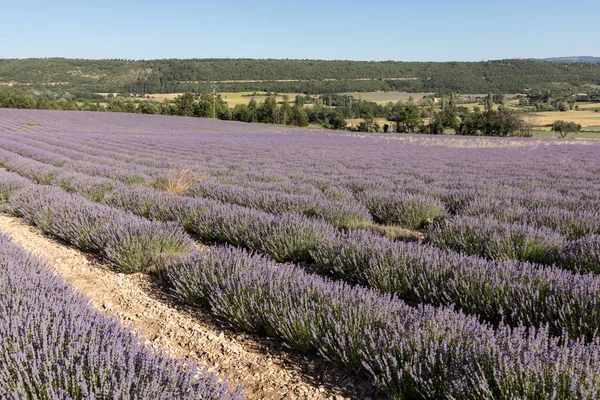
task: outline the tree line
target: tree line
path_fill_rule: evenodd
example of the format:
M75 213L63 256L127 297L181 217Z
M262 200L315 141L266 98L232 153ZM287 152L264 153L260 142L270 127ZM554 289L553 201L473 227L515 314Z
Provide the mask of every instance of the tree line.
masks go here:
M11 108L121 112L209 118L255 123L264 123L305 127L311 124L317 124L327 129L346 130L365 132L444 134L450 130L462 135L507 136L530 136L534 127L522 118L522 114L505 106L504 95L490 93L483 99L482 108L476 107L472 111L460 105L460 101L454 93L440 98L426 96L418 102L411 98L406 102L380 104L355 98L349 95L323 95L316 98L298 95L292 102L286 95L280 103L275 95L268 96L260 103L253 98L246 104L239 104L231 109L220 94L215 96L208 92L197 93L187 92L171 100L165 99L161 102L145 99L110 97L101 101L77 100L69 93L38 92L0 91L0 107ZM558 120L553 129L561 135L578 131L582 128ZM347 121L350 117L363 119L356 126L348 127ZM387 122L380 126L375 118L384 118ZM434 100L439 100L439 106L434 106Z
M47 84L59 85L66 90L83 94L124 92L137 94L158 93L201 92L210 88L214 81L218 81L220 91L249 91L253 90L320 94L356 91L396 90L413 92L500 93L520 93L536 85L559 83L577 87L587 83L600 84L600 64L586 63L557 63L534 60L502 60L475 62L422 62L322 60L226 59L111 60L90 60L55 58L41 59L0 59L0 82L17 82L40 90Z

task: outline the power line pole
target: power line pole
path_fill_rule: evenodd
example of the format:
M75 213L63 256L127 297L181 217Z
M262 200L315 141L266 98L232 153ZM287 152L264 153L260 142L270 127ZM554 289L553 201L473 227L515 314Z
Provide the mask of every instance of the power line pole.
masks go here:
M217 87L215 86L212 87L213 91L213 134L217 133L216 132L216 105L217 91Z

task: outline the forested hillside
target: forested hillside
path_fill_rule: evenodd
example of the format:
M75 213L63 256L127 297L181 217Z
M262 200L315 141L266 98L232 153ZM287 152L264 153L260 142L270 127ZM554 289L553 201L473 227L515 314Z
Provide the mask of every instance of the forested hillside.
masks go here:
M136 61L128 60L94 60L50 58L46 59L0 59L0 86L16 88L60 87L80 95L99 92L166 93L207 90L217 82L220 91L258 90L283 92L332 93L354 91L394 90L414 92L432 92L485 93L489 92L510 93L522 92L529 88L550 83L565 83L575 85L586 83L600 84L600 64L584 63L557 63L534 60L502 60L482 62L374 62L358 61L221 59L157 60Z

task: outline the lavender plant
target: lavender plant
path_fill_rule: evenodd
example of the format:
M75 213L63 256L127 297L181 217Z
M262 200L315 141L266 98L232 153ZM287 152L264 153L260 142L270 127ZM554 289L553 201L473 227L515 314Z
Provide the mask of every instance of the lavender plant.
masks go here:
M600 274L600 235L589 235L570 243L566 248L559 263L561 265L565 267L584 272L592 271L597 274Z
M4 235L0 235L0 342L0 397L7 399L168 399L243 399L239 388L230 389L230 384L219 380L216 376L192 361L184 363L153 352L149 347L141 345L135 335L112 318L104 316L90 306L87 300L51 272L50 266L15 245Z
M32 185L11 198L7 205L7 211L16 216L22 217L29 223L37 226L45 232L57 237L86 251L98 252L117 267L125 272L134 272L147 270L162 258L188 253L194 248L193 242L185 232L174 223L162 223L149 221L145 219L107 206L94 203L80 197L69 194L57 188Z
M587 344L566 339L561 342L549 335L546 329L511 329L502 325L495 331L491 326L448 308L419 307L413 308L400 301L372 290L330 281L304 272L292 266L278 266L263 258L232 248L216 248L174 263L167 271L170 282L178 294L188 301L210 305L213 311L241 329L268 333L280 337L303 351L314 350L354 373L366 373L392 398L592 398L600 396L600 355L598 342Z
M447 215L444 205L438 200L424 196L405 194L396 194L371 192L363 196L363 201L377 222L388 224L395 224L412 229L420 229L427 225L443 218Z
M503 223L489 218L481 219L469 217L455 217L437 224L427 231L427 236L433 244L443 249L451 249L495 260L509 259L547 264L551 264L558 261L561 253L566 244L566 240L563 236L548 228L534 228L530 226L518 223Z
M583 275L569 272L563 269L513 261L495 262L462 254L443 251L435 247L412 243L395 242L385 238L359 231L346 234L339 234L324 241L311 252L318 271L391 293L407 301L440 305L453 305L468 313L478 315L489 322L520 326L548 327L551 333L560 336L579 337L589 341L594 339L600 330L600 277L591 274Z

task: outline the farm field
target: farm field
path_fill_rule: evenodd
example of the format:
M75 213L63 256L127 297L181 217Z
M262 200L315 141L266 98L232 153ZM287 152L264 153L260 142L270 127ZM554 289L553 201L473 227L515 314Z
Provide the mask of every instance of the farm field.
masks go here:
M251 99L255 99L258 103L264 101L267 97L266 92L257 92L257 95L252 95L256 92L224 92L220 93L223 100L228 103L228 107L232 108L239 104L248 104ZM154 100L161 101L165 99L172 100L184 93L169 93L167 94L150 94L146 95L146 98ZM304 96L302 93L280 93L276 96L277 102L283 102L283 96L288 95L288 101L293 102L293 101L297 95Z
M600 113L586 110L577 111L573 110L563 112L559 111L545 112L532 113L536 120L538 125L549 125L558 120L570 121L579 124L584 128L596 126L600 126Z
M355 127L360 124L360 123L366 121L362 118L349 118L351 119L346 119L347 125L349 127ZM372 120L381 126L385 124L390 124L392 123L385 118L375 118Z
M576 104L578 105L580 109L591 109L595 110L596 109L600 109L600 103L596 102L580 102Z
M385 104L389 102L395 103L399 101L407 102L411 97L417 102L427 95L432 93L415 93L388 91L390 92L377 91L379 92L356 92L342 93L340 94L351 95L356 99L360 99L368 101L372 101L381 104Z
M267 98L267 92L257 92L257 95L253 95L255 92L225 92L220 94L224 101L228 103L229 107L233 107L239 104L248 104L251 99L261 102ZM288 95L288 102L293 102L297 95L304 96L304 94L300 93L279 93L276 97L277 102L284 102L284 97L282 96Z
M217 121L217 134L212 133L213 120L133 114L0 109L0 286L8 292L0 300L0 319L18 322L0 324L0 390L25 395L29 386L48 396L113 398L140 389L141 398L245 398L366 398L579 399L600 399L600 142L588 140L523 139L448 136L364 134ZM62 368L36 370L39 360L56 360ZM118 371L125 372L105 386L89 376L113 376ZM175 347L168 332L185 336L185 346ZM67 340L60 326L70 327L77 335ZM213 345L232 355L227 363ZM132 321L142 337L123 326ZM93 291L102 282L115 290ZM98 346L102 337L110 337L110 345ZM77 268L88 257L96 261ZM90 360L74 356L83 352Z
M571 134L567 137L574 139L591 139L600 140L600 127L589 127L584 130L586 131L578 132L575 135ZM552 131L549 127L544 128L538 128L538 130L532 132L532 137L537 138L556 138L558 137L557 133Z
M375 102L379 104L385 104L389 102L407 101L412 97L416 102L431 93L419 93L397 92L389 91L391 92L358 92L342 93L340 94L350 95L357 99ZM230 107L240 104L247 104L253 98L257 101L263 101L267 97L266 92L259 92L254 96L252 91L244 92L224 92L220 93L224 101L226 101ZM147 94L146 97L154 100L161 101L165 99L172 100L184 93L168 93L164 94L158 93L153 94ZM302 93L278 93L277 99L279 102L283 101L283 95L287 95L291 103L297 95L306 96ZM107 95L107 93L98 93L102 95Z

